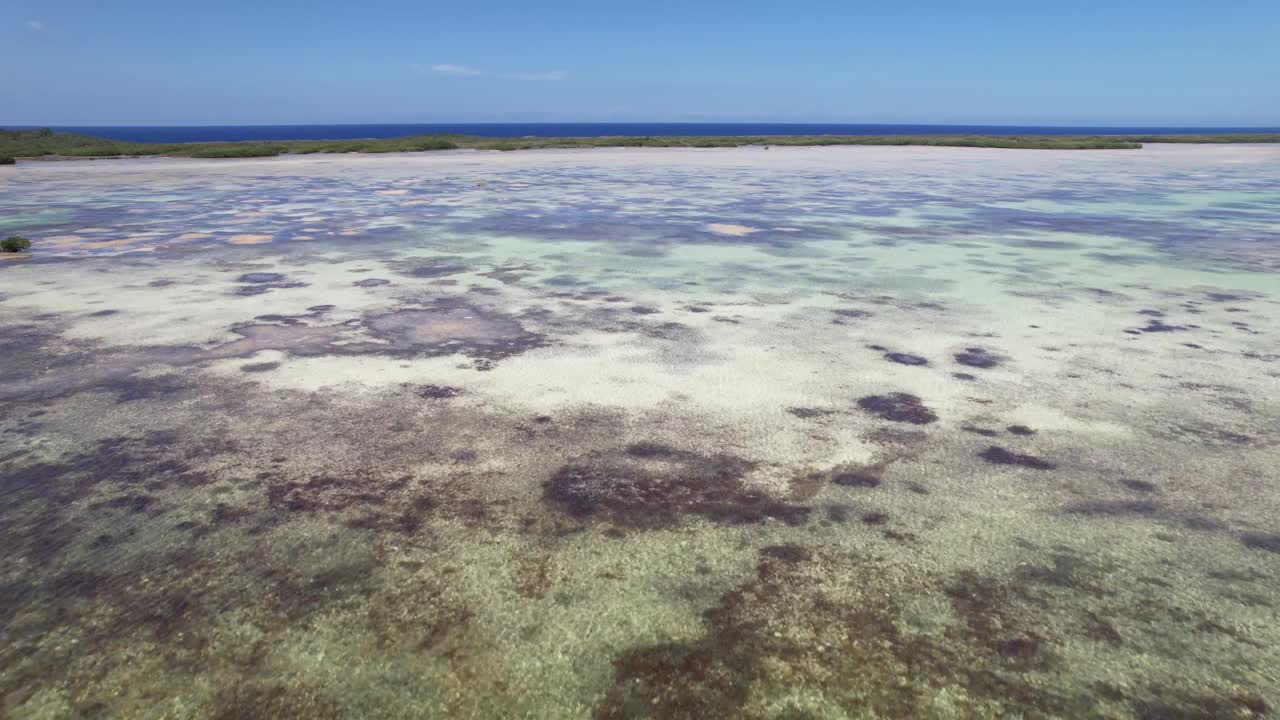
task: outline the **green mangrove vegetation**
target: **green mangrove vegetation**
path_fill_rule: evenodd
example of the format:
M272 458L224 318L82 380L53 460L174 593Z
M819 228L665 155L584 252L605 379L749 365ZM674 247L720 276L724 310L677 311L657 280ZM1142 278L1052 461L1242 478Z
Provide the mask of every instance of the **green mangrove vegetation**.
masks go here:
M967 135L907 135L861 136L807 135L787 136L691 136L541 137L495 138L460 135L419 135L393 138L185 143L137 143L41 130L0 130L0 165L6 158L172 156L199 158L269 157L284 154L409 152L464 149L509 151L535 149L611 147L682 147L705 148L770 145L787 146L873 145L888 146L931 146L1057 150L1138 149L1145 143L1280 143L1280 134L1158 135L1129 136Z
M31 247L31 241L26 238L18 236L9 236L0 242L0 252L14 253L23 251Z
M182 156L200 158L261 157L290 153L377 153L459 149L508 150L551 148L630 147L689 147L704 148L755 145L821 146L832 145L907 145L1039 149L1137 149L1144 142L1220 143L1280 141L1280 134L1143 136L1052 136L926 135L866 136L826 136L620 137L567 138L524 137L520 138L490 138L459 135L427 135L377 139L222 142L165 144L127 142L41 130L0 130L0 157L52 157Z

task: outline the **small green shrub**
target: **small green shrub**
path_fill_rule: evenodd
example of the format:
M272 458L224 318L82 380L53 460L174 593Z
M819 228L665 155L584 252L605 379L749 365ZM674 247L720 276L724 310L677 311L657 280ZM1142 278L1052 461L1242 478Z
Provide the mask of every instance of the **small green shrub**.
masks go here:
M458 145L454 142L442 140L431 140L409 144L408 149L415 151L453 150L458 148Z
M106 157L117 156L126 154L122 149L115 145L111 144L99 146L72 148L62 151L60 154L67 156L86 157Z
M0 242L0 251L12 253L20 252L27 249L31 246L31 241L25 238L17 236L10 236Z
M279 155L285 149L280 146L271 144L236 143L204 145L199 149L188 153L191 158L236 158L269 157Z
M16 160L11 157L0 157L0 165L12 165L16 164Z

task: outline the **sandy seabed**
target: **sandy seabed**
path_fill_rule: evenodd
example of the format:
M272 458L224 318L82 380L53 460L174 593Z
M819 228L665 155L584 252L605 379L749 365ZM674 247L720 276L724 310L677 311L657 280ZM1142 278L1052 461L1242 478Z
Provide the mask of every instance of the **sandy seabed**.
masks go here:
M1100 718L1276 718L1280 682L1280 146L1149 146L1139 151L1033 151L932 148L632 149L42 163L0 169L0 234L31 237L35 250L0 265L0 718Z

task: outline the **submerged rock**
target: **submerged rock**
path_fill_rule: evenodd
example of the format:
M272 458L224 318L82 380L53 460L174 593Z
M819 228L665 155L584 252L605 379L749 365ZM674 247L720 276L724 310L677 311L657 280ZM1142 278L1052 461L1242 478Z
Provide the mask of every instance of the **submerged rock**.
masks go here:
M874 395L861 398L856 402L861 409L888 421L916 424L928 424L937 421L938 417L934 412L924 405L919 397L906 393L899 392L885 395Z
M994 354L982 347L969 347L960 352L953 355L954 359L958 364L981 369L988 369L996 367L1000 365L1003 359L1001 356Z
M716 521L735 524L761 522L773 518L794 525L804 523L811 509L772 498L767 493L744 485L743 478L755 467L755 463L727 454L703 455L656 443L635 443L621 450L580 459L561 467L543 486L543 499L578 518L604 518L618 525L639 528L669 526L685 515L697 515Z
M927 359L921 356L908 353L890 352L885 354L885 358L890 361L899 364L913 366L926 366L929 364Z
M991 446L978 454L981 458L992 464L1013 465L1043 470L1048 470L1056 468L1056 464L1028 454L1015 453L999 446Z

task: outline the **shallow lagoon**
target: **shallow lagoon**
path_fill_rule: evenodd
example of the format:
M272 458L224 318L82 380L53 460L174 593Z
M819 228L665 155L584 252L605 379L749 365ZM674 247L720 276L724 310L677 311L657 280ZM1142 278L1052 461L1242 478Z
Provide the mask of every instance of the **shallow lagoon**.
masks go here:
M458 717L989 717L1242 718L1275 716L1280 688L1280 147L1151 145L1142 151L1070 152L927 148L653 149L287 158L227 161L151 160L31 163L0 171L0 232L31 236L37 252L0 261L0 688L2 715L27 718Z

